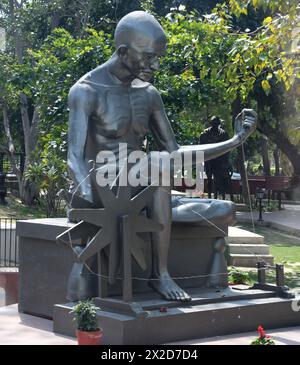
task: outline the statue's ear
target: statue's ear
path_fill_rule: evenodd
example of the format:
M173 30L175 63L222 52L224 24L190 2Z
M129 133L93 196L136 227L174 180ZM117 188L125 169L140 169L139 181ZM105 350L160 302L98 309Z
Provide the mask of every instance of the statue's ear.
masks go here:
M117 51L118 56L121 58L123 58L127 56L128 51L128 47L126 45L122 44L123 45L118 46Z

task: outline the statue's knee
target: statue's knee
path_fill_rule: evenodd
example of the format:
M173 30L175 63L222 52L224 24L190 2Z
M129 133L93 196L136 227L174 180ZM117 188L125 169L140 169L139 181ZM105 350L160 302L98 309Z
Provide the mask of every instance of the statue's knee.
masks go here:
M229 223L232 224L236 222L236 206L233 202L229 201L231 202L228 202L228 215L227 213Z
M227 201L225 202L227 205L228 213L233 214L231 215L235 215L236 211L236 207L235 203L234 203L231 201Z
M217 239L214 243L214 251L217 253L224 253L225 249L226 242L225 242L224 238L219 238L221 239Z
M224 223L228 225L233 224L236 220L236 208L234 203L230 201L214 201L214 210L218 212L217 215L218 219L221 219Z

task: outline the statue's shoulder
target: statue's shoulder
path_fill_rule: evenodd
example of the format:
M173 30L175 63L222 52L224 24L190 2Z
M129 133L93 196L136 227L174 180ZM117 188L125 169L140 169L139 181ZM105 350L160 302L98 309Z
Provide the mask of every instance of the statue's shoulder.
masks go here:
M144 83L147 84L146 88L148 93L154 96L160 96L160 93L155 86L154 86L150 83Z
M159 110L163 110L164 108L164 106L162 98L160 93L157 89L156 87L151 84L149 84L146 89L148 94L152 111Z
M99 93L107 87L106 76L106 70L104 66L105 65L101 65L82 76L72 87L70 91L69 97L75 97L84 98L86 97L91 98Z
M69 99L74 99L83 98L91 96L94 92L93 88L88 83L84 82L84 80L80 79L82 80L78 80L71 88L69 92Z
M83 109L87 111L91 111L96 99L96 97L95 92L91 86L79 80L72 86L69 92L68 99L69 108L72 109L76 109L78 108Z

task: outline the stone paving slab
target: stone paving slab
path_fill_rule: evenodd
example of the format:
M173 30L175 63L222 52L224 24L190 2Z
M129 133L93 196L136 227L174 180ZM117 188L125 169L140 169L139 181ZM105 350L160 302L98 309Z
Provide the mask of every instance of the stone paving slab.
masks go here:
M18 313L17 304L0 308L0 345L74 345L78 342L73 338L52 333L52 321L37 317L34 317L26 314Z

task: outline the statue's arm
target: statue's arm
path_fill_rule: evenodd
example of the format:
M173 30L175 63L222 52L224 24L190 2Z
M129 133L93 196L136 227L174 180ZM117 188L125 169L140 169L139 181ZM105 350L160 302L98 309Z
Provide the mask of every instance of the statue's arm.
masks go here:
M160 151L166 151L170 153L179 149L179 146L169 120L166 114L162 99L159 93L156 88L151 85L150 89L150 102L151 106L150 123L149 125L151 133Z
M154 97L154 105L155 107L151 115L150 124L150 128L156 142L160 150L165 150L170 153L176 151L182 154L189 150L195 157L198 150L204 152L204 160L206 161L220 156L228 152L242 144L251 133L255 130L257 115L253 110L245 109L237 116L235 123L235 134L232 138L225 141L217 143L200 145L180 146L177 144L175 136L167 116L164 109L163 103L156 89L155 90L157 94Z
M90 179L88 176L89 172L87 163L84 158L85 146L88 130L88 122L92 107L92 99L85 87L79 84L75 84L71 89L69 95L69 118L68 141L68 166L71 177L76 186L80 185L78 190L82 197L87 200L92 201L91 186Z

